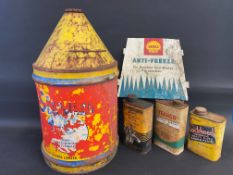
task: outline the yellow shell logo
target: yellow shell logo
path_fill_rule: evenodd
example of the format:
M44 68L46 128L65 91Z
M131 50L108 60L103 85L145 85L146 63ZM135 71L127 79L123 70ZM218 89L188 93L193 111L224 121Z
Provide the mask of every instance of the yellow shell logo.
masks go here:
M147 49L149 53L158 53L161 49L161 45L158 41L152 40L154 41L149 41L146 45L146 49Z

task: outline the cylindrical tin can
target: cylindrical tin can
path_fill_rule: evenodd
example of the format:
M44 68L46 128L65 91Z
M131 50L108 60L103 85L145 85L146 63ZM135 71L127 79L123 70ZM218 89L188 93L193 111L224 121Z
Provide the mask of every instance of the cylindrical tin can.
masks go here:
M130 95L123 102L124 125L125 137L125 144L129 147L143 154L144 154L148 153L151 149L152 140L153 114L153 104L149 102L143 100L137 99L137 98Z
M35 82L39 101L43 141L41 147L44 158L47 164L52 168L60 172L72 174L77 173L85 173L90 172L102 167L112 160L116 152L118 143L117 124L117 79L118 73L117 64L81 10L73 9L68 9L65 12L36 62L33 65L33 78Z
M157 100L156 103L155 121L154 124L155 125L154 130L154 138L153 140L154 144L167 151L175 155L178 155L182 153L184 149L184 145L186 129L188 113L189 106L185 103L183 101L175 100L171 101L167 100Z
M208 112L206 108L202 107L197 107L191 111L190 114L190 124L188 142L188 149L197 154L211 161L217 161L221 156L222 145L223 141L226 123L226 118L220 115L214 113Z

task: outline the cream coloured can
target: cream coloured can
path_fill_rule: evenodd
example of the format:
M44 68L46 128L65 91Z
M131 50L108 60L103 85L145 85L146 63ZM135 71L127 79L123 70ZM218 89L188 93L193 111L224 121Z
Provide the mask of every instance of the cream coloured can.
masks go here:
M175 155L178 155L182 153L184 149L184 145L187 119L189 106L185 103L182 101L176 100L172 101L166 100L157 100L156 103L155 121L154 124L154 139L153 143L163 149Z

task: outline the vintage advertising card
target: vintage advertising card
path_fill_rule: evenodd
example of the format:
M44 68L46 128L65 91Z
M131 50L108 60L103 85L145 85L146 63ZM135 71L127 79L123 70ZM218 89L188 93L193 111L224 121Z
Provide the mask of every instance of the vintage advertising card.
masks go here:
M185 78L185 75L182 57L183 56L183 52L181 48L179 40L175 39L151 38L128 38L126 47L124 50L124 59L121 76L119 82L118 97L125 97L129 94L135 94L139 98L164 99L173 99L188 100L187 89L189 85Z

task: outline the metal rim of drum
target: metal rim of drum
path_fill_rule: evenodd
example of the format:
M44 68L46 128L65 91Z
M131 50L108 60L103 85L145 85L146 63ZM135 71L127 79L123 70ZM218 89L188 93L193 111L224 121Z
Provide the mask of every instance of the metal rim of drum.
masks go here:
M117 64L115 61L114 64L109 67L103 67L91 70L73 70L58 70L54 71L50 70L45 70L42 68L37 68L34 63L33 65L33 72L32 77L34 80L34 81L46 84L55 85L82 85L93 84L103 82L117 78L117 77L119 73L117 68ZM39 74L39 75L36 73L34 71L38 71L44 73L48 73L48 75L52 73L53 74L59 73L64 75L68 73L69 74L83 74L87 73L92 74L99 73L103 71L108 71L111 70L111 72L107 73L101 73L104 75L98 75L90 77L86 76L87 77L83 78L76 77L72 79L62 78L50 78L49 76L45 77Z
M88 78L78 79L60 79L46 78L38 76L34 74L33 73L32 77L34 81L45 84L54 85L62 85L66 86L73 85L85 85L99 83L115 79L117 76L115 74L111 74L103 76L97 77Z
M84 174L93 172L99 169L104 167L105 166L110 163L115 156L117 152L117 147L113 152L113 153L103 159L101 160L103 161L96 162L96 163L84 166L76 167L65 167L55 163L49 160L45 157L44 158L45 163L52 169L60 173L73 174ZM90 169L85 171L84 169L88 167L93 167Z

